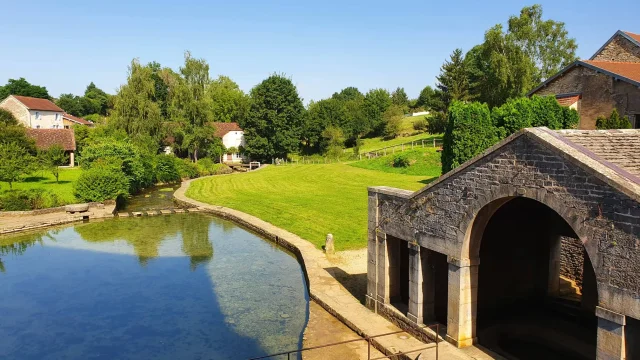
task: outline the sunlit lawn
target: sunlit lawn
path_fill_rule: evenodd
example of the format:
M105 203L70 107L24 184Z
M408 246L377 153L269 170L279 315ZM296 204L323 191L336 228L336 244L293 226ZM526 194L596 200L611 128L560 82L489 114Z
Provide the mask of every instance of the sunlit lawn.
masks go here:
M409 149L402 152L388 152L388 155L368 160L363 160L350 163L349 165L365 169L375 170L393 173L409 175L417 175L431 177L438 177L441 173L441 154L436 148L430 147L417 147L413 149ZM410 165L406 167L394 167L394 158L401 154L407 157Z
M341 250L363 248L367 242L367 186L388 186L411 190L419 190L434 177L427 176L415 176L368 170L337 163L339 164L271 166L261 170L249 173L210 177L192 182L186 194L190 197L208 203L232 208L258 217L277 226L290 231L313 243L319 248L323 245L327 233L332 233L336 241L336 249Z
M74 168L64 168L60 169L59 182L56 184L55 177L48 171L39 171L23 178L22 181L13 183L13 189L32 189L39 188L47 190L56 194L67 204L76 202L75 196L73 194L73 184L77 179L81 172L81 168L78 167ZM5 182L0 182L0 194L9 190L9 184Z

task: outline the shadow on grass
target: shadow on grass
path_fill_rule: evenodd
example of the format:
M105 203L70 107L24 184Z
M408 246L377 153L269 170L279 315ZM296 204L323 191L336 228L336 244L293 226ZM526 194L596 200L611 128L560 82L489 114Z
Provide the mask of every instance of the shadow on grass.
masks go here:
M353 296L362 304L365 304L365 300L367 281L367 273L355 274L350 274L338 267L329 267L324 269L342 285Z
M419 182L424 184L427 185L436 180L440 177L438 176L434 176L436 177L427 178L429 179L420 180Z
M40 176L32 176L28 177L25 177L21 182L27 183L31 183L42 182L46 180L48 180L48 178Z

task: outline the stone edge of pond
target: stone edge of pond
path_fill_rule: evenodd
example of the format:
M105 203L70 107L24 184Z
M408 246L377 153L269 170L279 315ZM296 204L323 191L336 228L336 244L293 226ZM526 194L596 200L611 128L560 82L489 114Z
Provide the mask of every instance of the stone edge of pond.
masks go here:
M293 253L302 267L308 287L310 298L315 301L331 314L360 336L365 337L401 330L398 326L379 315L377 315L363 305L352 295L332 276L325 269L335 267L321 250L317 249L312 243L256 217L234 209L204 203L187 197L186 191L193 180L183 181L181 186L174 194L174 200L180 204L198 208L202 212L210 213L233 222L258 233ZM401 339L397 336L406 334L400 334L373 339L371 344L386 355L390 355L422 348L426 345L410 335L407 339ZM440 341L441 352L446 349L456 359L471 358L459 353L453 354L457 349L444 341ZM420 352L413 352L409 357L401 356L407 359L413 359ZM430 358L433 353L424 353L422 358ZM326 343L331 343L333 339L326 339Z

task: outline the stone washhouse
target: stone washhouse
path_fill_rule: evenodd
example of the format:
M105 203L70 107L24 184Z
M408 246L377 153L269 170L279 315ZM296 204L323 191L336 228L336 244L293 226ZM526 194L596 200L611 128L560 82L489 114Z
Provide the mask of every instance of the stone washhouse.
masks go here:
M417 335L426 335L423 324L439 323L446 326L446 340L460 348L478 344L508 357L525 343L541 344L534 350L549 349L550 354L564 353L599 359L640 359L640 130L550 130L546 128L530 128L516 133L416 192L384 187L371 187L368 196L368 271L367 306Z

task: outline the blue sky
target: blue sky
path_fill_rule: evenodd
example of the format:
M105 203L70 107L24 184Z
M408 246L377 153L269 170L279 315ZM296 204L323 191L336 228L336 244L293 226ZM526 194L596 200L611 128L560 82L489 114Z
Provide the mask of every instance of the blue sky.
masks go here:
M63 93L81 94L90 81L112 94L126 79L127 66L134 57L144 62L156 61L176 69L181 65L185 49L209 61L212 76L223 74L232 77L246 92L273 72L284 73L291 77L305 101L324 98L347 86L356 86L363 92L378 87L390 89L403 86L410 97L416 97L424 85L433 85L442 63L457 46L466 51L482 41L485 30L497 23L505 23L508 17L533 2L511 1L371 1L329 0L309 2L299 1L238 0L230 1L33 1L17 2L4 0L2 26L5 34L0 41L0 85L10 78L24 77L32 83L46 86L53 97ZM640 0L590 1L566 1L538 1L544 7L544 17L565 22L570 35L579 41L578 57L588 58L618 29L640 33Z

